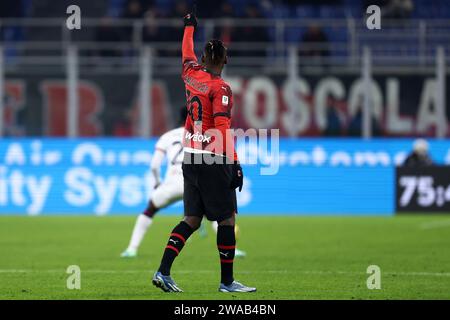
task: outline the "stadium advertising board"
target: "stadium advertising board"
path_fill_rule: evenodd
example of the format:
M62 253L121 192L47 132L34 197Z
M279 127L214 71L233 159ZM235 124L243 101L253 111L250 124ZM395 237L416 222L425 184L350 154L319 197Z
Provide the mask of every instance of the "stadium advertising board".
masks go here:
M434 167L414 168L407 168L401 167L396 169L396 211L400 213L403 212L443 212L450 213L450 167L444 166L432 166Z
M368 142L357 139L297 139L281 138L276 159L268 152L252 142L239 141L237 150L241 157L244 152L254 152L258 159L256 164L243 164L245 175L244 188L238 195L240 214L246 215L259 214L295 214L314 215L318 214L345 215L392 215L395 211L395 165L401 163L411 149L412 139L374 139ZM156 139L65 139L47 138L43 139L4 139L0 141L0 214L44 215L49 214L91 215L136 214L143 210L152 194L154 182L149 167ZM430 145L432 158L440 165L450 164L450 140L431 140ZM182 203L178 203L164 210L167 214L182 214ZM276 162L276 168L273 175L261 175L261 168Z
M281 76L235 76L227 78L232 88L234 100L233 120L235 127L262 129L279 128L281 136L361 136L361 114L363 85L359 74L340 74L325 76L303 74L298 79ZM373 127L375 136L434 136L438 126L446 133L449 129L450 104L446 106L447 119L443 119L436 110L436 82L433 75L416 74L394 75L375 75L373 86ZM5 130L10 135L29 135L66 136L67 95L66 81L62 73L59 78L50 78L37 75L14 75L6 79ZM139 91L138 76L129 74L101 75L89 75L81 73L79 90L80 103L79 122L79 132L81 136L122 135L121 128L128 127L131 134L139 134L132 130L139 127L138 99ZM152 89L152 109L149 120L152 136L160 135L173 125L175 116L179 113L175 110L185 104L185 92L180 76L161 76L154 78ZM447 81L447 98L450 102L450 81ZM34 108L24 108L30 104ZM120 90L116 89L120 82Z

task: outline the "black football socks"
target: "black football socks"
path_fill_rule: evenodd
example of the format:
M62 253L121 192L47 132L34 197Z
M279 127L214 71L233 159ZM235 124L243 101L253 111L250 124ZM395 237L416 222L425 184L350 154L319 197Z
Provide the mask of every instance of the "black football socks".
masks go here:
M173 262L180 252L184 246L187 240L193 232L193 230L185 221L181 221L173 230L169 238L168 243L165 249L159 270L162 274L166 276L170 275L170 270Z
M233 276L233 264L235 252L236 244L235 233L234 226L223 226L219 225L217 233L217 245L219 252L221 267L221 283L226 285L230 285L234 281Z

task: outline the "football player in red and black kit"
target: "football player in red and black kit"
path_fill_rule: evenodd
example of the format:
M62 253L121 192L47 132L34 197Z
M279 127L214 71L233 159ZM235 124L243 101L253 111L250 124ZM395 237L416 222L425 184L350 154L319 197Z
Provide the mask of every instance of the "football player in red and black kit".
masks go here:
M218 222L217 244L221 266L221 280L219 292L254 292L257 288L247 287L233 279L233 263L236 245L235 232L235 216L237 212L236 188L242 189L243 175L234 147L234 141L230 128L233 99L230 87L221 77L222 70L227 61L227 50L220 40L211 40L206 43L200 64L195 57L193 35L198 21L193 13L183 17L185 26L182 47L182 78L185 83L188 113L188 117L185 124L184 142L185 150L183 166L184 186L184 219L173 229L164 252L161 264L152 281L154 285L167 292L178 292L182 291L170 276L170 271L172 264L193 232L198 229L204 215L209 220Z

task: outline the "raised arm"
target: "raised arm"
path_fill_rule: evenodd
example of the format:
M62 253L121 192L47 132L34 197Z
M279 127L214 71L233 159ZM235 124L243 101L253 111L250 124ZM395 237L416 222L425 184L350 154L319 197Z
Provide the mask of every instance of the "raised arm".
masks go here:
M184 30L183 40L182 45L182 61L183 65L186 61L193 61L197 62L197 58L194 51L194 45L193 36L195 28L192 26L186 26Z
M182 61L183 65L186 61L193 61L197 62L197 58L194 51L194 42L193 38L195 29L197 25L197 20L194 14L190 13L184 17L184 23L185 27L184 32L182 46Z

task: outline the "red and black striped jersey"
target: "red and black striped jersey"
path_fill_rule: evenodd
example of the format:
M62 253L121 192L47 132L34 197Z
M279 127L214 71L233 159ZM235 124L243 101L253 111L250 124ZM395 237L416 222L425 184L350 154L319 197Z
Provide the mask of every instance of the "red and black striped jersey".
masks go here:
M196 152L214 153L228 156L230 159L237 160L237 156L234 148L234 140L231 133L231 112L233 105L233 98L231 88L218 74L214 74L198 63L193 48L193 27L186 27L184 32L183 43L183 61L182 78L185 84L188 113L185 125L184 145L187 151Z

